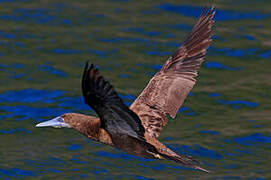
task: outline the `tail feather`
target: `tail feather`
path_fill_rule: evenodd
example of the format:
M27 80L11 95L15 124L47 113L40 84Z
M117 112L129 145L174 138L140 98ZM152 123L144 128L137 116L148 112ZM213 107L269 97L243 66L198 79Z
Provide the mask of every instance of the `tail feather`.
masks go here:
M182 155L176 156L171 156L163 154L160 155L164 156L162 157L168 160L172 160L178 163L180 163L186 166L191 167L195 169L196 169L209 173L210 171L203 168L199 166L200 162L194 159L193 159L190 157Z

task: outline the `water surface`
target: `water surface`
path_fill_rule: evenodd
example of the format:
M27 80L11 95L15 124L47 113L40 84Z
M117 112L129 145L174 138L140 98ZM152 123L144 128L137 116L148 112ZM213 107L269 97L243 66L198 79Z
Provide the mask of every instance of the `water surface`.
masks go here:
M270 2L255 0L250 1L234 0L216 2L217 9L214 40L208 52L205 63L201 68L197 83L179 111L176 119L170 121L163 131L159 139L175 151L181 154L190 155L203 162L202 166L213 172L209 174L181 166L173 162L139 158L90 140L70 129L34 128L36 124L67 112L94 114L83 102L80 87L80 79L84 63L89 60L97 65L102 73L114 86L127 105L132 103L153 75L160 69L162 64L179 45L191 29L205 4L200 1L140 1L127 0L79 1L55 1L5 0L0 2L0 137L0 179L242 179L259 180L271 178L270 166L271 148L270 101L271 80L270 76L271 58L271 36L270 27L271 21Z

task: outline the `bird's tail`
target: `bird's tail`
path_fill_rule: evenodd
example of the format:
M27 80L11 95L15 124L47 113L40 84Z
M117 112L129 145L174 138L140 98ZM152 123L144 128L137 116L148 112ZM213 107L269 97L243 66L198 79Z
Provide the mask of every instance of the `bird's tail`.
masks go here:
M161 154L163 158L167 159L168 160L172 160L178 163L180 163L186 166L191 167L195 169L196 169L209 173L210 171L203 168L199 166L200 162L188 156L180 155L176 156L172 156L164 154Z

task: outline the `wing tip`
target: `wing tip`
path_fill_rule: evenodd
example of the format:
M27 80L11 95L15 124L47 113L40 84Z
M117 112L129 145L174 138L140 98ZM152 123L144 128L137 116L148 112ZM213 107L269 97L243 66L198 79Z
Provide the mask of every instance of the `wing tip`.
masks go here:
M177 156L172 156L164 154L161 154L163 158L164 158L168 160L172 160L178 163L180 163L187 167L193 168L199 170L203 171L204 172L209 173L212 172L199 166L200 162L195 159L194 159L189 156L185 156L181 155Z
M95 88L93 85L96 80L99 76L98 68L95 68L95 66L92 62L90 65L89 60L87 60L84 67L82 79L81 84L82 93L84 98L85 103L87 104L89 103L88 96L91 90L92 91L94 87Z
M206 6L204 7L198 20L189 34L185 40L183 41L182 46L179 47L171 57L171 61L174 61L179 59L184 56L185 56L190 52L187 52L187 49L192 49L196 47L200 44L206 39L211 39L211 37L213 33L212 27L215 21L213 19L214 16L216 11L214 5L212 5L210 9ZM180 48L184 46L187 48ZM209 43L211 42L210 40Z
M214 4L211 5L211 7L208 6L208 5L206 5L204 6L203 12L206 12L202 14L211 14L214 13L216 10L215 10L215 5ZM207 10L208 10L208 11ZM206 13L207 12L207 13Z
M89 60L87 60L85 64L84 70L84 74L89 74L90 79L91 78L95 77L93 78L98 78L99 73L99 69L93 64L95 63L91 63L89 66Z
M199 166L196 165L192 167L195 169L197 169L207 173L208 173L212 172Z

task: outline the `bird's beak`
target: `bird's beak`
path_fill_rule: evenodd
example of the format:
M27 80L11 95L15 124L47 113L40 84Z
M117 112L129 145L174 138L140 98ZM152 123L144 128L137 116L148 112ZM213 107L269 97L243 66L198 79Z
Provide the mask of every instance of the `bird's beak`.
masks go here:
M38 127L48 127L50 126L56 128L66 127L67 128L71 128L71 126L67 123L65 123L63 118L60 116L57 117L51 120L40 123L35 126Z

